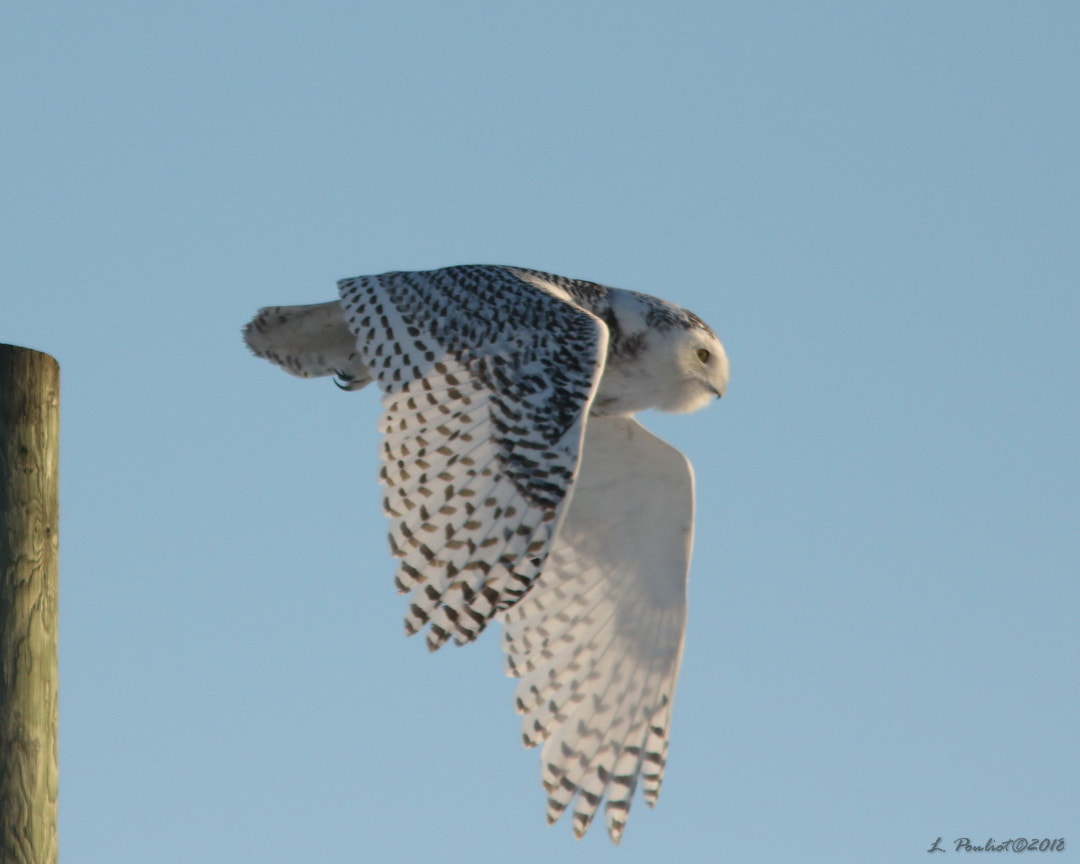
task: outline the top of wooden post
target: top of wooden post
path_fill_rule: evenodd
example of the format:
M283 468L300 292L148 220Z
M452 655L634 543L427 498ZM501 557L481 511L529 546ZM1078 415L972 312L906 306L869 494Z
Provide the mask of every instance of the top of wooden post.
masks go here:
M54 864L57 858L57 609L59 365L50 354L0 343L0 860L6 864Z

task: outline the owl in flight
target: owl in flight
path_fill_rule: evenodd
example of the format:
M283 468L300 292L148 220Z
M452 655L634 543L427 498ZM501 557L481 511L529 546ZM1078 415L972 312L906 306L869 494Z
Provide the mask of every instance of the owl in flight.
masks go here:
M619 842L638 782L650 807L656 802L665 763L672 701L684 640L687 578L693 530L693 474L686 457L637 423L634 414L649 407L672 412L694 411L725 392L729 368L723 346L702 319L676 305L647 295L522 268L498 266L460 266L423 272L397 272L341 280L336 302L263 308L243 331L249 349L298 377L333 376L344 390L357 390L376 380L382 393L381 471L391 553L397 558L396 587L409 595L405 626L409 635L425 629L428 648L473 641L493 618L501 621L508 674L520 678L514 697L526 746L540 745L549 824L573 803L573 832L581 838L604 800L608 835Z

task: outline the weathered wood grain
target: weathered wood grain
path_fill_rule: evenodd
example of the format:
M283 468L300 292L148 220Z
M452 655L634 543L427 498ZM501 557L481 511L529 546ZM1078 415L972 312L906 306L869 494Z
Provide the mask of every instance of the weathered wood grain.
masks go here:
M58 713L57 668L59 367L51 356L27 349L0 344L0 864L55 864L57 857L57 725Z

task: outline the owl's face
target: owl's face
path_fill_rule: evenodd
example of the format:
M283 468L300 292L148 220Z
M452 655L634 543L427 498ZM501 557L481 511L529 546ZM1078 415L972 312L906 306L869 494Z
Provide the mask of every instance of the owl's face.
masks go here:
M682 413L694 411L702 407L712 399L721 397L726 389L729 376L729 363L723 346L714 334L703 328L693 327L689 329L674 329L669 331L671 338L665 350L657 353L663 364L662 374L665 379L664 397L657 407L665 412Z
M593 414L630 414L650 408L675 413L695 411L724 393L728 382L729 366L724 348L715 335L699 318L672 304L624 291L613 298L612 317L606 321L610 331L617 333L620 339L618 346L609 349L605 370L593 406Z

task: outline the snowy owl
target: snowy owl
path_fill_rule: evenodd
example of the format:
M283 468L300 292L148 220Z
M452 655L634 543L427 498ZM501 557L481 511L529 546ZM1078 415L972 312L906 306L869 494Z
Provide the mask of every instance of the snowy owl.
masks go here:
M340 280L338 302L263 308L243 331L249 349L298 377L333 376L341 388L354 391L376 380L382 392L381 478L398 591L411 594L404 625L409 635L425 628L428 648L473 641L493 618L501 621L508 674L520 678L514 696L526 747L543 743L541 761L549 824L573 803L573 832L582 837L603 800L609 836L619 842L638 781L647 805L655 804L665 766L672 701L683 645L693 520L693 475L688 459L633 419L641 409L692 412L725 392L729 368L724 349L711 329L693 313L651 296L527 269L501 266L461 266L422 272L397 272Z

